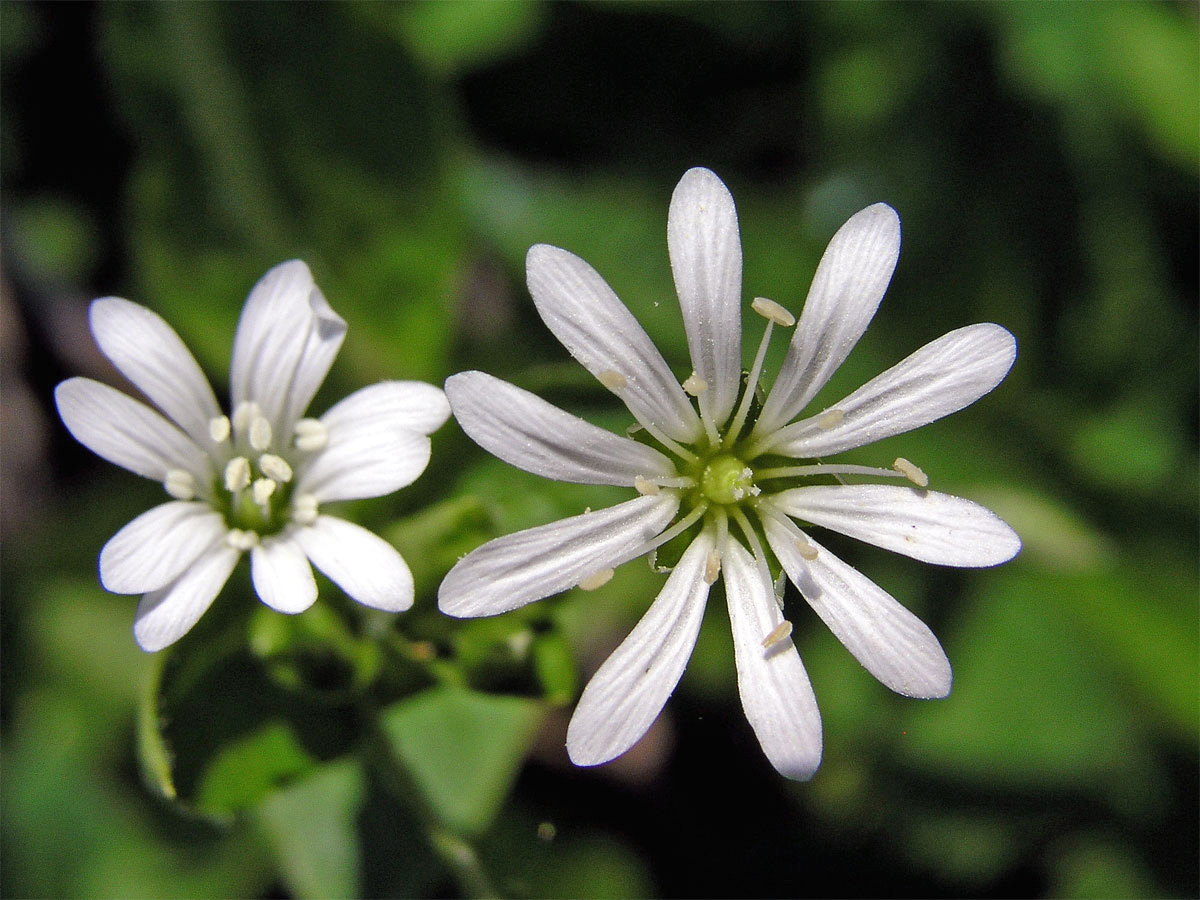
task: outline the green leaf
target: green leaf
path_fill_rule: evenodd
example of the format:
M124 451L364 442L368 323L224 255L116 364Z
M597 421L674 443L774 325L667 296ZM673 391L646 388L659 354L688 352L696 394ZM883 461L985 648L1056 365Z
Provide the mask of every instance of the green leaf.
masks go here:
M138 726L139 755L144 776L152 789L191 812L227 822L235 812L258 803L266 793L318 763L345 754L358 740L360 724L355 705L359 696L351 664L337 655L332 641L317 655L300 645L292 659L276 653L261 657L247 648L244 616L249 600L234 590L220 599L189 635L157 656L158 665L140 702ZM313 631L304 621L309 613L287 618L268 612L288 630ZM330 618L329 610L319 609L312 618L317 627ZM259 627L254 634L261 645L265 631ZM286 662L285 679L276 670Z
M447 685L434 688L392 705L381 714L382 726L396 760L405 768L441 823L456 833L471 835L485 831L500 808L519 770L543 716L543 706L539 702L511 696L485 694Z
M283 721L271 721L252 733L222 746L208 766L198 790L198 803L208 811L232 813L255 804L260 798L279 785L313 769L316 761L300 745L292 728Z
M954 690L948 699L910 706L902 749L909 761L952 776L1002 787L1030 787L1090 791L1139 809L1155 802L1156 773L1151 761L1145 724L1136 705L1113 688L1108 656L1099 654L1061 602L1064 577L1056 582L1044 576L1023 577L1016 573L991 577L987 598L974 606L959 635L943 634L948 654L956 666Z
M364 776L359 761L347 758L323 766L308 778L270 795L257 810L256 819L275 849L282 875L292 893L301 898L352 897L358 894L361 857L355 823L364 797Z

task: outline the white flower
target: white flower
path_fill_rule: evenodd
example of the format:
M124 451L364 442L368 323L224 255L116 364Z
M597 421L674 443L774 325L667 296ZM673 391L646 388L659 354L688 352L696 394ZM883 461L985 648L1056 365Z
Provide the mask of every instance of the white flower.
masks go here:
M771 566L777 564L850 652L887 687L911 697L943 697L951 689L950 663L931 631L892 597L803 532L794 520L828 528L926 562L955 566L990 566L1016 555L1020 538L992 512L963 499L925 490L925 474L903 459L886 470L814 461L930 423L971 403L999 384L1015 360L1015 340L993 323L960 328L929 344L834 405L792 423L852 349L874 314L897 262L900 234L896 212L880 203L855 214L835 235L821 261L781 370L760 409L755 392L771 330L796 321L779 305L759 297L751 306L767 319L763 340L744 383L741 362L741 250L734 201L721 181L707 169L691 169L675 189L668 218L669 253L694 368L682 386L641 327L600 276L581 259L561 249L539 244L526 257L529 289L542 319L576 359L623 400L638 423L636 438L613 435L481 371L456 374L445 383L452 410L466 433L495 456L531 472L567 482L632 486L641 495L627 502L492 540L460 560L440 586L439 606L453 616L498 614L572 587L602 584L614 567L686 534L687 546L647 614L587 684L570 723L566 748L577 765L601 764L623 753L645 733L676 686L693 649L711 584L724 578L742 706L770 762L786 777L809 779L821 762L821 726L815 698L776 595ZM800 484L810 476L865 475L907 477L914 485Z
M99 561L101 583L113 593L142 594L134 624L135 639L147 651L160 650L185 635L215 599L244 551L250 551L253 584L262 602L284 613L300 613L316 601L317 589L309 561L361 604L389 611L403 611L413 604L413 581L405 561L387 542L359 526L321 512L325 503L382 496L410 483L425 469L431 453L429 435L448 418L449 408L442 390L419 382L382 382L355 392L318 419L302 417L339 350L347 325L329 306L303 261L290 261L271 269L251 291L237 327L231 363L231 416L224 415L203 372L174 330L156 312L115 296L99 299L90 306L90 324L100 350L162 413L104 384L79 376L59 384L55 392L59 414L73 435L96 454L141 476L159 481L173 499L133 519L104 546Z

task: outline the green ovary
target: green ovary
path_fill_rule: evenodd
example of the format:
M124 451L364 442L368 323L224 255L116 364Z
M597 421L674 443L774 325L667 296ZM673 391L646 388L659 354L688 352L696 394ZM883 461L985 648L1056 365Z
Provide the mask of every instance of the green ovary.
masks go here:
M758 493L753 484L753 472L743 461L732 455L724 454L712 458L703 469L700 478L700 486L703 496L713 504L726 505L735 504Z

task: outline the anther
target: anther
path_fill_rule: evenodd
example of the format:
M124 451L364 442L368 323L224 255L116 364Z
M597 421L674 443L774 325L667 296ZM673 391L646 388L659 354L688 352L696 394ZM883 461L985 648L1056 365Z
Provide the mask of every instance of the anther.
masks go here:
M242 551L247 551L258 545L259 541L259 537L257 533L253 531L237 529L232 529L225 535L225 541L228 546L234 549Z
M795 542L795 546L801 557L808 561L812 561L818 558L818 551L816 547L809 543L798 538Z
M240 456L232 459L226 464L224 471L224 482L226 490L233 492L242 491L251 481L251 468L249 460L245 457Z
M272 428L269 421L265 417L259 416L250 421L248 437L251 447L255 450L261 452L270 447L272 438Z
M304 418L297 421L294 430L294 442L297 449L306 452L316 451L324 447L328 440L328 430L324 424L315 418Z
M770 321L783 327L789 327L795 324L796 319L793 314L777 302L764 297L756 297L751 303L751 308L757 313Z
M787 639L790 635L792 631L792 623L785 619L778 625L762 640L761 645L764 649L769 649Z
M241 401L233 412L232 422L232 426L234 430L240 433L247 429L254 418L261 415L259 405L252 401Z
M276 454L263 454L258 459L259 469L269 478L282 483L288 483L293 478L293 470L286 460Z
M828 430L842 423L845 417L844 411L837 409L830 409L821 414L818 418L816 423L818 427L823 430Z
M683 390L690 395L695 397L706 392L708 388L707 382L696 373L692 371L691 375L682 383Z
M188 471L181 469L172 469L167 472L164 484L165 491L173 498L186 501L194 499L196 492L196 482L194 476Z
M660 489L659 485L639 475L634 478L634 487L641 495L655 495L659 493Z
M212 441L216 443L221 443L229 437L231 432L231 423L228 417L221 415L210 419L208 426L209 435Z
M580 580L578 586L581 590L588 591L593 591L608 583L612 578L614 574L614 570L609 568L598 571Z
M298 494L293 500L292 513L292 518L298 525L311 525L318 516L318 500L313 494Z
M613 392L617 392L625 388L627 384L627 380L625 376L620 373L613 370L603 370L597 376L598 380L607 388Z
M269 478L259 478L254 481L252 487L252 497L255 503L261 507L266 508L271 496L273 495L277 487L277 483L273 480Z
M915 485L921 488L927 487L929 483L929 478L921 469L911 462L906 459L901 457L896 459L893 464L893 469L901 474Z
M712 585L716 582L719 576L721 568L721 558L719 552L714 548L708 551L703 578L706 584Z

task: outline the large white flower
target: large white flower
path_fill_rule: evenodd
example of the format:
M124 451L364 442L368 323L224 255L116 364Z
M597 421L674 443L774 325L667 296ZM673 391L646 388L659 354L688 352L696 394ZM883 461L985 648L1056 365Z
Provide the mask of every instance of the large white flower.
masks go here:
M231 362L231 416L224 415L204 374L175 331L156 312L115 296L95 300L90 307L90 325L100 350L160 411L99 382L77 376L59 384L54 393L60 415L74 437L98 455L141 476L161 482L172 499L126 524L103 548L99 562L101 583L115 593L142 594L133 629L138 644L148 652L164 648L187 632L214 601L243 552L250 552L253 585L262 602L284 613L300 613L316 601L317 589L309 561L361 604L389 611L403 611L413 604L413 578L404 560L387 542L356 524L322 513L323 503L382 496L412 482L425 469L431 453L429 435L447 419L450 410L441 389L418 382L382 382L355 392L318 419L302 417L330 367L345 335L346 323L331 309L303 261L288 261L268 271L249 294L237 328Z
M577 765L601 764L625 752L646 732L678 682L694 646L710 586L723 577L743 708L769 760L784 776L809 779L821 762L821 724L815 698L777 597L772 567L781 567L819 616L864 666L890 689L912 697L943 697L951 690L951 666L931 630L888 594L799 529L797 521L828 528L926 562L954 566L990 566L1011 559L1020 549L1019 537L993 513L965 499L926 490L927 478L903 458L887 469L821 463L818 459L924 425L970 404L1000 383L1016 358L1012 334L993 323L960 328L927 345L842 400L804 419L792 421L826 383L866 329L892 276L900 246L899 220L892 208L879 203L854 215L834 236L819 265L781 370L761 406L755 394L772 328L796 323L790 312L760 297L750 305L767 319L762 343L744 380L741 363L741 250L734 202L715 174L699 167L686 173L674 192L668 218L669 253L694 369L682 386L633 316L591 266L565 250L538 244L527 255L528 286L542 319L576 359L624 402L638 423L628 437L614 435L486 373L466 372L450 377L445 386L455 416L468 435L499 458L531 472L566 482L631 486L641 495L627 502L492 540L463 558L440 585L439 606L456 617L498 614L571 587L601 584L618 564L670 545L687 544L648 613L587 684L569 726L566 749ZM844 474L908 478L905 486L842 483ZM805 485L815 476L840 483Z

